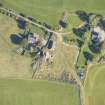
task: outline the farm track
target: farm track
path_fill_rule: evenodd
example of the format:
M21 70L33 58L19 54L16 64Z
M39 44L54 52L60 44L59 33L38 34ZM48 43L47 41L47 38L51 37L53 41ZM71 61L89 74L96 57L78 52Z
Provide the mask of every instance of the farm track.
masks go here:
M77 74L76 70L72 70L71 72L77 83L80 89L80 100L81 98L80 102L81 100L81 105L86 105L85 95L84 86L84 85L81 81L78 75ZM79 48L78 50L78 54L77 52L75 63L74 61L74 67L76 63L79 55ZM76 47L76 46L75 45L75 47Z
M61 32L63 33L59 32L49 29L42 25L37 23L30 20L25 17L23 17L16 13L17 12L9 11L9 10L2 7L0 7L0 10L5 12L11 14L16 17L19 17L27 22L36 26L45 30L49 32L51 32L56 35L57 35L58 42L62 43L63 42L62 35L69 34L67 33L71 34L73 32L64 32L66 33ZM80 79L75 70L71 70L71 73L75 80L76 80L77 84L78 85L80 89L80 93L81 105L85 105L85 94L84 87ZM81 26L80 24L79 28ZM82 23L82 25L83 25L83 24Z

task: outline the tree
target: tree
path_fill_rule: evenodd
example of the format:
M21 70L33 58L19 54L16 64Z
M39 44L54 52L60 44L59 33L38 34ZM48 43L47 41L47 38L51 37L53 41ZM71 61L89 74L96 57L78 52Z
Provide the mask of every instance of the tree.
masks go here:
M74 34L82 39L84 38L84 35L87 30L87 26L85 25L79 28L74 28L72 29Z
M87 61L92 61L93 59L93 54L89 53L91 52L84 51L83 53L86 60Z
M77 39L77 43L79 48L81 48L84 43L84 41Z
M89 49L94 53L100 53L101 52L103 43L101 43L97 45L98 44L91 41L89 43Z
M60 20L59 23L60 26L64 28L68 27L67 26L67 22L62 20Z
M85 22L89 23L89 16L85 11L79 10L77 11L76 12L76 13L78 16L82 21L87 21Z
M19 13L20 16L24 17L26 16L22 13Z
M0 7L3 7L3 5L4 4L0 3Z

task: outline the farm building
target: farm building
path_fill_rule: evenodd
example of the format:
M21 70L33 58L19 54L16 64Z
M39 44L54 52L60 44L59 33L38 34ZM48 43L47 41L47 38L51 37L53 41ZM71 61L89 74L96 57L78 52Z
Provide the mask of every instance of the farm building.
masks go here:
M39 40L39 38L37 34L30 34L28 37L28 43L31 44L38 44Z
M47 48L50 49L53 47L53 40L50 40L48 44Z
M44 62L50 63L53 62L53 55L52 51L51 51L47 48L46 47L43 51L43 58Z
M21 55L24 54L25 50L23 47L18 47L16 50L17 53Z
M39 37L36 33L32 34L34 33L30 33L28 36L28 42L27 49L31 51L32 52L33 52L36 46L39 45L40 41Z

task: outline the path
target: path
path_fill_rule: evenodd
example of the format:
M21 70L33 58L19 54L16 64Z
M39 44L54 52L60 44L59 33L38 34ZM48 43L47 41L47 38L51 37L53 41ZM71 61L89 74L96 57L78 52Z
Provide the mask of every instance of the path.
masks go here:
M81 105L85 105L85 94L84 87L78 75L77 74L76 70L71 70L71 73L73 77L76 81L78 86L79 86L80 90L80 93Z
M81 105L85 105L86 99L85 101L85 96L84 85L83 85L81 80L77 74L76 70L71 70L71 73L73 77L77 83L78 87L79 85L80 93L80 99ZM78 50L74 64L74 67L76 63L78 58L79 53L79 49ZM78 48L77 46L74 47Z

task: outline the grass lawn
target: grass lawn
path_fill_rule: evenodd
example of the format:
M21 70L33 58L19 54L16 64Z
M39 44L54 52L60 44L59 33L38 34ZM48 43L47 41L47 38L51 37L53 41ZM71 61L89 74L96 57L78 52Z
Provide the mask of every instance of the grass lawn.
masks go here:
M82 46L80 54L78 59L77 66L78 67L82 68L81 67L83 68L86 67L86 59L84 55L84 52L90 52L88 45L88 43L90 39L90 34L91 36L90 32L86 32L84 36L85 36L85 40L83 46Z
M19 33L23 33L23 30L19 29L17 24L16 21L15 21L11 18L2 14L0 14L0 25L1 23L0 32L0 77L2 78L6 77L15 78L31 78L32 76L32 71L30 66L31 62L31 58L29 57L17 55L14 51L16 49L17 45L12 43L11 39L10 38L12 34L14 34L18 35ZM32 25L30 25L30 26L32 30L32 32L34 32L41 36L45 35L44 34L40 28L36 27L32 27Z
M105 65L103 64L97 64L99 65L95 65L90 68L86 81L85 86L86 95L87 105L105 105Z
M0 2L1 2L6 6L16 10L16 11L24 13L27 15L30 15L41 21L46 22L51 25L57 25L60 18L62 14L65 10L69 11L84 10L88 11L89 12L94 12L99 13L104 15L105 13L104 8L105 10L105 0L88 0L88 2L87 2L84 0L56 0L43 0L45 1L39 0L16 0L18 1L12 0L1 0Z
M12 80L0 79L0 105L31 105L79 105L79 94L76 87L75 88L69 85L65 84L60 84L55 82L41 81L22 80Z
M31 59L26 57L20 56L19 56L12 51L16 48L16 45L13 44L10 39L11 34L17 34L22 31L17 27L17 26L16 22L12 19L4 15L0 14L0 25L1 23L0 32L0 77L2 78L7 77L16 78L20 77L18 78L31 78L31 72L30 67Z

